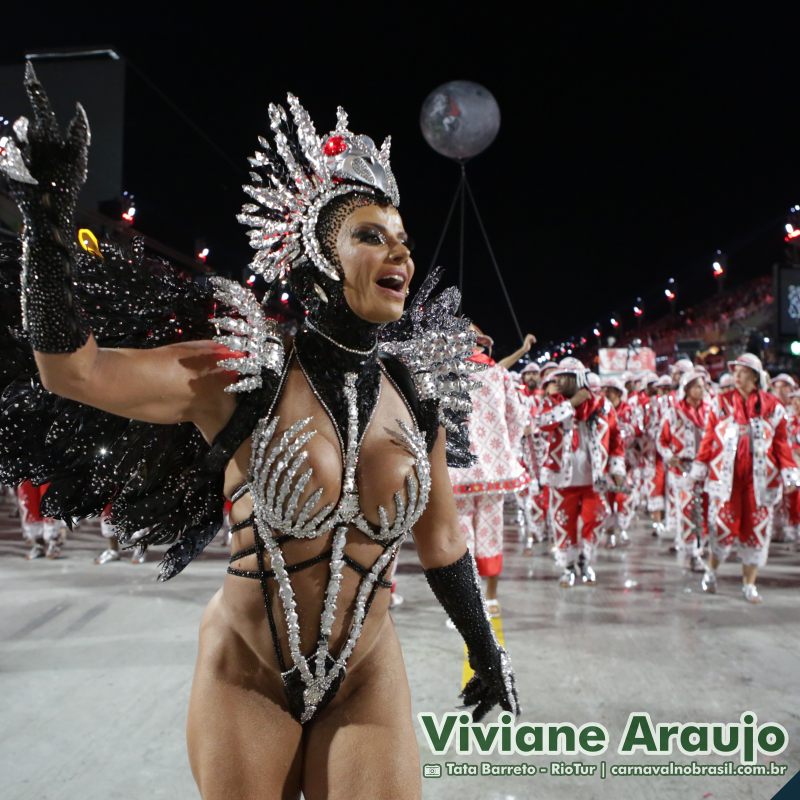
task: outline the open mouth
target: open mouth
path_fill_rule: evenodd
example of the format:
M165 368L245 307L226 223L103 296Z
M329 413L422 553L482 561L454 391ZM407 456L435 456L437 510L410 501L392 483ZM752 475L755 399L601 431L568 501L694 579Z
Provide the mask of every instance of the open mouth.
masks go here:
M381 288L392 292L392 293L404 296L404 291L406 280L404 275L395 273L395 274L384 275L376 281L377 285Z

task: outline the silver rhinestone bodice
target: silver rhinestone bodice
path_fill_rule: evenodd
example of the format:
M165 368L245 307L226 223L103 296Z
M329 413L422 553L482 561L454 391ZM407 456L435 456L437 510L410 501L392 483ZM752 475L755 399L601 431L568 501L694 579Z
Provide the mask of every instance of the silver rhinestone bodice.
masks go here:
M280 419L269 414L259 422L254 432L248 484L253 501L255 526L270 559L279 587L279 595L285 618L291 659L305 686L303 722L312 718L320 701L346 665L360 636L370 596L374 586L425 509L430 491L430 467L423 433L399 420L393 436L414 457L414 467L405 484L406 497L399 491L395 493L393 519L383 506L378 508L379 526L369 523L361 510L356 482L356 471L361 446L368 424L359 439L356 373L346 373L344 389L348 412L346 445L331 415L342 449L343 477L341 494L336 504L329 503L313 513L324 491L318 487L301 505L300 498L312 477L313 470L306 466L307 453L304 449L316 432L308 429L311 417L297 421L273 441ZM290 577L277 539L286 535L296 538L314 538L333 532L328 584L326 588L317 649L311 664L302 654L296 600ZM344 550L350 526L383 545L384 551L361 579L346 642L336 656L330 653L329 642L336 612L344 564ZM326 659L332 660L326 670Z

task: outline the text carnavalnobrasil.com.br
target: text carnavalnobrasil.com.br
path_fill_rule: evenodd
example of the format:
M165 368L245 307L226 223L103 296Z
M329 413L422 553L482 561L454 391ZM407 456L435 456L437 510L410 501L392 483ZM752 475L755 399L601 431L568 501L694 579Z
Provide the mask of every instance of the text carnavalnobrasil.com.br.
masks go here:
M491 762L470 763L466 762L447 762L443 764L444 774L450 777L493 776L525 776L546 775L562 777L662 777L679 776L698 777L753 776L774 777L785 776L788 768L786 764L737 764L731 761L720 764L703 764L695 762L682 763L673 761L663 764L588 764L581 762L559 762L542 765L527 762L512 764L503 764ZM440 778L442 771L438 770L431 775Z

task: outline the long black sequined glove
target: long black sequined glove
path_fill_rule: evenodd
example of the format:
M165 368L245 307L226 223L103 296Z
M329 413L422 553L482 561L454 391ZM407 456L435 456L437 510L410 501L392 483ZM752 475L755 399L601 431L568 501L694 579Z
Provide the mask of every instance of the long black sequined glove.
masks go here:
M86 343L90 328L75 306L72 279L75 251L74 215L79 191L85 181L90 133L85 113L80 104L63 136L48 98L29 61L25 71L25 87L33 112L32 122L22 116L0 136L0 171L8 178L9 191L20 209L24 220L22 290L23 325L35 350L47 353L73 352Z
M468 550L459 560L447 566L425 570L425 576L436 597L451 619L467 645L470 665L475 673L465 686L461 695L465 706L476 706L472 714L474 722L480 721L497 703L503 709L519 716L520 710L513 672L508 654L498 643L486 612L474 560Z

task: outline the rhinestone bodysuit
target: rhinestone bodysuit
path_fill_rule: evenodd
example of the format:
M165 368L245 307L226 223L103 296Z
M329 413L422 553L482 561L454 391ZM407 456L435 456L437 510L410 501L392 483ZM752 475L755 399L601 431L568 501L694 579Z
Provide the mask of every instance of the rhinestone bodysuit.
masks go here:
M275 438L280 419L272 413L282 392L278 392L269 412L258 423L254 430L248 480L230 497L234 502L249 491L253 502L253 515L234 526L235 531L253 525L256 545L231 555L231 563L255 553L260 570L246 571L229 566L229 574L261 580L268 621L291 713L303 724L311 720L331 700L345 675L347 662L358 641L367 613L378 588L391 586L383 579L402 543L427 506L431 482L426 440L406 399L384 367L380 371L401 397L414 423L413 427L400 420L391 436L413 456L413 468L405 480L405 498L400 491L394 492L393 515L383 506L377 507L378 526L368 521L361 510L355 473L368 424L358 436L358 395L355 372L345 373L343 390L347 407L347 433L343 437L335 420L306 374L309 386L332 421L339 440L343 464L342 490L338 500L315 511L324 490L320 486L301 504L300 499L313 474L304 449L316 432L309 428L312 418L300 419ZM302 655L299 622L291 574L329 558L329 572L316 647L310 656ZM329 645L344 568L349 567L361 575L347 637L338 653L332 653ZM290 565L286 563L281 545L291 539L311 539L331 533L331 548L313 558ZM371 566L362 565L344 553L349 528L355 528L384 548ZM268 595L268 580L276 581L286 628L291 665L286 664L278 636L278 627ZM287 359L281 389L294 357ZM264 555L268 555L271 569L264 570Z

